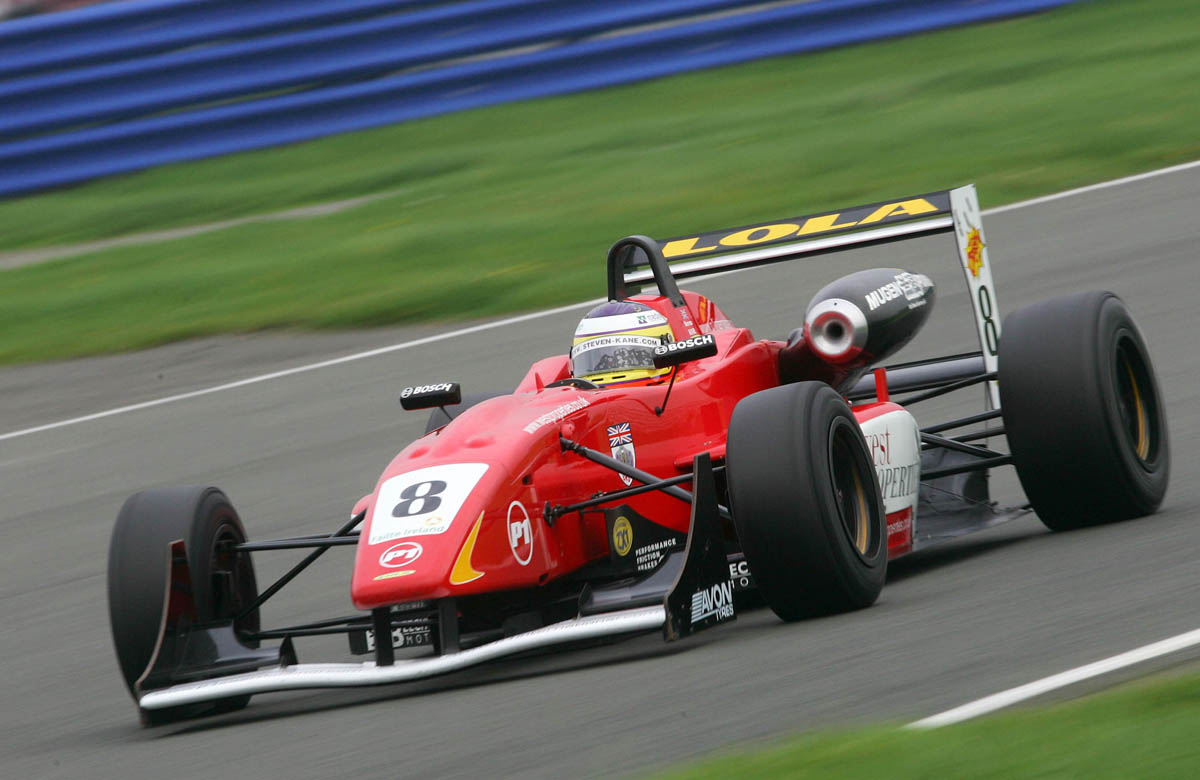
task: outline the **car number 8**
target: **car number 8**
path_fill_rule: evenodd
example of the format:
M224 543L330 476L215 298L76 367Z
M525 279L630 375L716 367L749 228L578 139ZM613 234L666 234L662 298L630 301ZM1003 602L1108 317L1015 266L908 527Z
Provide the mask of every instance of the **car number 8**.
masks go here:
M440 494L446 490L447 483L440 480L430 480L409 485L402 490L400 494L401 501L397 503L392 512L393 517L404 517L427 514L436 510L441 503Z
M998 354L998 338L997 327L993 317L993 306L989 288L985 285L981 285L978 289L979 312L983 319L984 340L988 354L994 356Z

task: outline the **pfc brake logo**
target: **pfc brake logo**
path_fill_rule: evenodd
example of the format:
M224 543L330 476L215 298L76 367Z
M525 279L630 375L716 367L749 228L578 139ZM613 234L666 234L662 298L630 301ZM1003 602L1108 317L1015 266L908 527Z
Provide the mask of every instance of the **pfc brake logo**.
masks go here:
M412 564L420 557L423 551L421 544L414 542L403 542L390 547L381 554L379 561L380 565L390 568L398 568Z
M695 625L704 619L715 616L719 620L725 620L734 618L733 593L733 582L725 581L693 593L691 604L691 624Z
M630 522L625 516L619 516L614 523L612 531L612 546L617 555L621 557L628 555L633 543L633 530Z
M654 352L656 356L662 356L682 350L700 346L715 344L715 337L711 334L701 335L683 340L662 345L655 347Z
M454 383L440 383L430 385L407 387L402 390L401 394L401 398L408 398L415 394L422 394L436 392L447 392L453 389Z

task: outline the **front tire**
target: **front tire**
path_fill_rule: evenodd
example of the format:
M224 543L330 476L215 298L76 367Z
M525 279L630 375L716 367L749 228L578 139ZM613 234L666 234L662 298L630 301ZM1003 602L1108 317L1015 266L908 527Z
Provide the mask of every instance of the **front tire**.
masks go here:
M733 521L746 559L764 600L784 621L866 607L876 601L886 578L887 554L885 512L873 464L859 424L844 399L828 385L818 382L802 382L754 393L738 403L731 418L727 446L727 476Z
M999 345L999 385L1003 418L1013 461L1027 497L1043 523L1053 530L1066 530L1152 514L1162 503L1169 477L1170 456L1164 408L1158 384L1143 337L1123 302L1111 292L1091 292L1060 297L1023 307L1005 318Z
M108 567L109 614L115 649L122 675L131 694L136 696L135 685L153 657L162 617L170 568L169 544L180 539L185 542L197 620L202 623L231 620L258 595L250 554L233 552L232 546L246 540L245 531L235 509L223 492L213 487L181 486L142 491L128 498L119 513L111 538ZM229 711L244 708L251 697L240 696L205 705L194 705L141 713L147 725L169 722L214 711ZM257 609L234 625L239 632L256 632L260 627ZM247 646L257 646L257 641L246 641Z

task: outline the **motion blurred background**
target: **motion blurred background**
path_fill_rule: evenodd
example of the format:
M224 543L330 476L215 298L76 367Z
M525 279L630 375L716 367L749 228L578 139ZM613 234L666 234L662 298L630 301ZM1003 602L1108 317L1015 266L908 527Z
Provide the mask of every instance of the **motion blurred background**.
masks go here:
M1200 6L1190 0L817 0L751 3L740 0L660 0L595 4L549 0L273 0L118 0L7 21L0 25L0 270L0 362L24 362L125 350L196 336L284 328L345 328L485 316L591 297L605 247L624 234L674 235L977 182L985 207L1195 158L1200 97Z
M103 0L1 0L0 5L0 19L53 12L91 5L105 1Z

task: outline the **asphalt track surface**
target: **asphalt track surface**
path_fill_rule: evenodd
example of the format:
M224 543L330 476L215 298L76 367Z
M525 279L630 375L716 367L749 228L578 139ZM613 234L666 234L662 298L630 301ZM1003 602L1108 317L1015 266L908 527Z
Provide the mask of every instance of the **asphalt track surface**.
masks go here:
M254 538L333 530L396 451L421 431L425 417L398 409L398 388L427 380L460 379L468 391L512 387L533 359L565 350L579 310L199 397L0 441L0 598L4 618L0 644L0 776L18 778L248 777L547 776L639 774L734 746L817 727L918 719L985 695L1199 627L1200 484L1194 442L1200 439L1200 265L1197 254L1200 170L1194 169L989 216L985 223L1001 308L1082 289L1112 289L1127 301L1146 335L1164 388L1174 455L1172 482L1163 511L1155 517L1068 534L1050 534L1031 516L896 563L877 606L857 613L785 625L763 610L674 646L652 635L617 644L507 662L416 684L355 691L314 691L259 696L245 712L160 729L142 730L117 671L106 621L105 566L110 526L124 497L142 487L175 483L217 483L231 495ZM0 434L444 331L431 327L346 334L213 339L124 356L0 370ZM735 274L689 285L712 296L733 318L764 337L781 337L799 322L811 292L844 272L877 265L896 265L930 274L941 287L933 319L902 360L971 349L973 332L950 237L943 236ZM351 554L335 549L263 610L269 623L346 613ZM918 412L925 422L979 408L977 388ZM344 658L340 639L298 644L302 661ZM280 574L299 554L279 551L258 557L260 583ZM993 480L993 496L1014 505L1023 499L1012 471L1003 469ZM596 248L597 295L603 292L603 247Z

